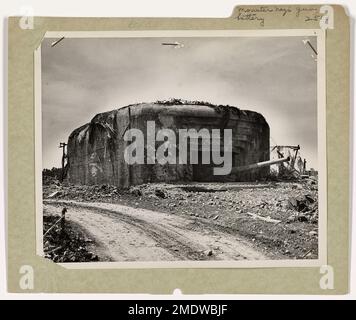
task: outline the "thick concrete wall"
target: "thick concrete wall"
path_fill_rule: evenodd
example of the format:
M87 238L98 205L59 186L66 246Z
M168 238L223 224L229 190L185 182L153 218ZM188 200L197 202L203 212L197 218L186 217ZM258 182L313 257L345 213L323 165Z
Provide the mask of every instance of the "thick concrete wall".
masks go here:
M96 115L91 122L73 131L68 140L68 181L75 184L110 184L122 187L150 182L207 181L249 181L258 179L268 174L269 167L241 173L237 175L219 176L212 175L215 165L191 164L168 164L164 165L156 164L138 164L128 165L124 159L124 150L130 143L123 140L126 130L133 128L141 129L145 134L147 127L147 121L155 121L156 131L163 128L169 128L176 132L178 137L178 129L232 129L233 141L233 166L239 166L269 160L269 127L263 116L255 112L241 110L237 108L228 106L216 106L208 104L182 103L144 103L130 106ZM162 143L155 143L157 148Z

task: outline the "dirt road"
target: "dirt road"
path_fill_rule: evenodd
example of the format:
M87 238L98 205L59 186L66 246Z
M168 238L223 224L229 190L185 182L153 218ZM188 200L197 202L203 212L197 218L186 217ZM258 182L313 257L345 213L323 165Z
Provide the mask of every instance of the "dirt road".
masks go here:
M269 259L264 254L259 252L249 243L238 236L227 232L215 225L208 224L194 217L186 217L144 209L134 208L117 204L88 202L81 202L62 200L44 200L44 210L50 214L58 214L63 206L68 207L67 218L83 227L100 245L103 255L110 257L112 261L162 261L185 260L258 260Z

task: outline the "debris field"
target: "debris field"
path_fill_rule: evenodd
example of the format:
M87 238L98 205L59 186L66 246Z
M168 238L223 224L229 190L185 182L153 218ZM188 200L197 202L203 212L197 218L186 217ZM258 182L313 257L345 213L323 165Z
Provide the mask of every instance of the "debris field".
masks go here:
M214 226L232 234L238 234L243 237L258 250L278 259L316 259L318 255L318 182L316 176L292 181L238 182L230 183L194 183L170 184L160 183L139 185L124 189L109 185L95 185L91 186L64 184L55 179L47 182L43 189L43 198L89 202L115 203L128 206L189 217L200 221L204 220ZM45 252L48 257L56 261L94 261L99 258L87 251L85 235L79 236L69 229L69 245L64 249L53 252L59 245L58 239L53 235L45 240ZM45 231L55 218L47 217L45 212ZM77 254L78 250L83 253Z

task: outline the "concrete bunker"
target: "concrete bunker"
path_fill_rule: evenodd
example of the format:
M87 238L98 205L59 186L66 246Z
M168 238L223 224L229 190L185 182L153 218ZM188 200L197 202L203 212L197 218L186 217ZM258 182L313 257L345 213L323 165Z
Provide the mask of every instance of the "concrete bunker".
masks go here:
M168 128L176 132L180 129L194 129L198 131L203 128L210 130L215 129L232 129L232 166L235 168L269 160L270 153L269 138L269 127L264 117L259 113L240 109L236 107L223 105L215 105L204 102L173 99L166 101L159 101L152 103L139 103L96 115L90 122L74 130L69 136L67 150L67 179L70 183L87 185L100 184L110 184L120 187L155 182L217 182L254 181L267 176L269 172L269 167L254 168L249 170L238 171L234 170L228 175L219 176L213 174L214 164L204 164L199 160L197 164L179 164L178 160L176 164L128 164L124 158L124 152L129 143L124 140L125 132L132 128L140 129L144 134L147 130L147 121L154 121L156 130ZM198 151L201 156L201 145L198 144ZM163 143L156 143L156 149Z

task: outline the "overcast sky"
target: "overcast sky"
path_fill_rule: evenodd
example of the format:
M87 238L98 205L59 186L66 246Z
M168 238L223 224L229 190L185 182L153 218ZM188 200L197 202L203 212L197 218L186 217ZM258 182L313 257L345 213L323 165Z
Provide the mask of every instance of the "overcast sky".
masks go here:
M58 148L59 142L67 141L70 133L76 128L90 121L95 114L138 102L151 102L164 99L179 98L190 100L203 100L218 104L228 104L244 109L260 112L270 125L271 145L300 145L302 154L307 160L307 167L317 167L317 64L311 55L311 49L303 44L302 37L218 37L214 38L109 38L65 39L52 48L50 44L56 39L45 39L42 44L42 92L43 168L61 167L61 149ZM182 42L185 47L178 49L161 45L161 42ZM316 38L310 37L312 44L316 48Z

